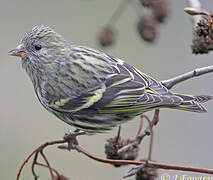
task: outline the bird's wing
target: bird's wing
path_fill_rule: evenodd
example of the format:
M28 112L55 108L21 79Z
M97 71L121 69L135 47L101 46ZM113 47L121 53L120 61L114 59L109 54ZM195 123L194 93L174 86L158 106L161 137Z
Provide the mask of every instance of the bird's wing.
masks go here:
M157 107L162 105L171 104L175 102L171 97L170 92L160 84L155 81L144 74L140 72L131 66L125 63L126 64L118 64L117 67L118 73L111 74L106 81L99 85L95 88L82 93L78 96L74 98L70 98L62 99L51 104L50 107L57 111L66 112L76 112L85 109L95 109L103 113L124 113L137 114L150 109L153 107Z
M73 60L73 66L82 67L81 74L77 73L74 74L82 77L80 78L85 80L85 84L88 84L88 88L85 88L75 96L68 96L65 98L61 98L48 104L48 107L53 109L57 111L66 112L76 112L85 109L95 109L102 112L107 113L136 112L140 112L144 109L161 106L161 105L174 103L174 101L171 97L171 93L162 85L143 73L139 71L132 66L119 59L106 54L100 51L98 51L84 47L78 47L74 50L77 51L76 56ZM90 83L95 78L97 79L100 75L102 78L97 81ZM91 73L91 77L86 68L89 68ZM73 91L77 89L74 87Z
M161 84L145 74L139 71L135 68L127 63L122 64L118 64L117 66L120 72L120 74L115 75L107 79L106 86L106 90L103 95L104 95L99 101L95 103L92 107L96 107L98 109L103 113L131 113L135 114L139 113L155 108L165 105L179 104L182 98L177 97ZM127 79L125 80L120 80L121 75Z
M48 105L51 108L57 111L64 112L75 112L88 108L93 109L112 108L118 106L121 108L130 109L137 105L137 99L138 101L143 93L144 95L144 90L145 88L143 84L139 82L133 81L132 81L130 76L128 76L120 74L114 74L114 75L107 79L107 81L100 86L99 86L94 89L86 91L88 92L83 92L78 96L74 98L70 98L70 97L57 100Z

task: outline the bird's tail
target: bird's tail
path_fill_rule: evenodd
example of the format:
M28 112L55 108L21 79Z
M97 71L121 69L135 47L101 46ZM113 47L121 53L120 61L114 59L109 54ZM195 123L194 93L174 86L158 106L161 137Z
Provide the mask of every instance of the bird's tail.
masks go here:
M177 96L181 97L183 100L179 105L175 105L170 107L171 108L184 110L189 111L203 113L203 112L207 112L206 108L203 106L203 102L204 103L212 99L213 99L213 96L206 95L194 96L178 94L174 94Z

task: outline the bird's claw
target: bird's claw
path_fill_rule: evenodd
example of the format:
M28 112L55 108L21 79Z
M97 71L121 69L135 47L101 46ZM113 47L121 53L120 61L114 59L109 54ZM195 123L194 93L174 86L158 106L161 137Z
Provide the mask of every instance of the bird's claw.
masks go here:
M66 132L63 138L65 140L69 140L73 138L74 137L78 136L78 135L80 131L81 130L78 129L74 130L70 130Z
M71 149L75 149L76 145L78 145L77 136L85 134L86 133L82 132L78 129L74 130L75 131L71 130L68 130L70 131L66 132L63 138L66 142L66 143L61 144L57 147L61 149L66 149L70 151Z

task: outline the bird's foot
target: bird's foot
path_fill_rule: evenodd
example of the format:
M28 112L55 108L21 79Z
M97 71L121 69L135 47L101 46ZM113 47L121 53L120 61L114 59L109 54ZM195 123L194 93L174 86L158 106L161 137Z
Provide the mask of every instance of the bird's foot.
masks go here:
M78 143L77 136L82 135L86 134L84 133L86 132L83 132L78 129L74 130L70 130L67 132L65 134L63 138L66 142L62 144L61 144L57 147L61 149L66 149L70 151L71 149L75 149L76 145L78 145Z

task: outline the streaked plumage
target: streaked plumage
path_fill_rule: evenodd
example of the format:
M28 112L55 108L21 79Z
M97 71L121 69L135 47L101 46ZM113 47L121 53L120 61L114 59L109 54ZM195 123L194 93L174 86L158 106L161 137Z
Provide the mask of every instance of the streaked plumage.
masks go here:
M54 31L50 27L43 26L37 26L27 32L22 39L19 46L9 53L22 57L22 65L32 80L37 96L41 103L46 109L54 114L60 119L69 124L90 133L96 133L111 129L113 127L147 111L157 108L167 107L168 108L180 109L197 112L207 112L201 104L213 98L210 96L194 96L174 94L161 84L120 59L109 55L104 52L81 46L70 44Z

